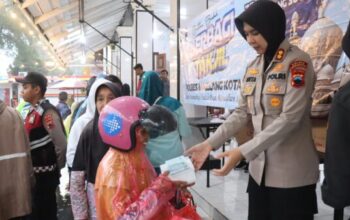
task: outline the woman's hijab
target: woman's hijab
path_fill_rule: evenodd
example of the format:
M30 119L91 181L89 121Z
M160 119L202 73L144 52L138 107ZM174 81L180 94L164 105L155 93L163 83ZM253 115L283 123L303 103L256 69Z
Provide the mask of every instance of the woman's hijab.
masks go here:
M87 180L91 183L95 183L95 179L97 170L99 163L107 151L108 151L109 147L104 144L98 130L98 124L99 114L96 108L95 110L94 117L87 125L83 132L78 145L77 153L74 160L73 166L73 170L85 170L87 175ZM121 96L121 91L115 83L110 82L106 81L108 82L101 83L96 89L94 100L96 104L97 97L99 92L101 88L106 87L111 90L115 97L116 98Z
M70 130L70 132L67 145L67 153L66 155L67 159L67 163L69 167L72 167L78 143L78 142L83 131L87 125L94 117L96 108L95 103L95 97L97 89L102 84L108 82L110 82L104 79L97 79L92 85L87 98L87 108L85 113L76 120Z
M115 98L119 97L123 94L121 94L121 89L114 83L110 82L106 82L102 84L97 88L95 95L95 102L96 104L98 94L100 89L104 87L106 87L111 90L112 93L114 94ZM96 108L93 122L93 133L99 135L95 135L98 136L99 141L98 141L99 143L96 142L96 144L98 144L103 143L101 138L99 134L98 127L98 124L99 114L97 110Z
M243 24L244 22L248 24L258 31L264 38L268 44L268 48L264 54L264 58L265 62L264 69L266 69L269 64L272 60L279 46L285 38L286 26L286 17L284 12L282 8L276 3L271 1L265 0L261 0L254 3L250 6L235 19L235 23L237 28L243 37L246 38L243 28Z
M149 105L153 105L157 98L163 96L164 86L162 81L157 73L153 71L148 71L143 74L142 80L142 84L138 97L146 101Z

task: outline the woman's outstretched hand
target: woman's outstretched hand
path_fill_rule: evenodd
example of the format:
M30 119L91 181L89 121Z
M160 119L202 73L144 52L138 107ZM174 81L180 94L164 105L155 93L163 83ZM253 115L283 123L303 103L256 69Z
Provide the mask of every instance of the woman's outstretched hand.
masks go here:
M209 154L212 149L212 148L207 141L202 142L192 147L185 152L185 155L190 156L193 164L195 168L195 170L199 170L201 166L202 166Z
M224 165L221 169L213 169L213 174L217 176L224 176L228 174L238 163L240 161L244 158L243 157L239 149L240 148L234 148L234 149L221 153L215 157L219 159L227 156L227 159Z

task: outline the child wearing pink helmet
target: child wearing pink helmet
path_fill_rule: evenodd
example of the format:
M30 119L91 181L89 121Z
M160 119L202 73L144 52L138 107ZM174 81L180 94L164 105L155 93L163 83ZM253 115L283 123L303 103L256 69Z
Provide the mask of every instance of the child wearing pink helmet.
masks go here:
M177 186L186 186L186 182L173 182L165 175L161 175L156 178L156 174L144 151L144 148L149 136L154 137L165 134L177 129L177 123L171 112L164 107L155 105L151 107L144 101L138 98L129 96L127 97L120 97L110 102L103 110L99 119L99 129L103 142L107 144L110 148L100 163L98 168L95 185L95 190L96 206L98 219L108 220L111 219L161 219L163 220L170 219L172 214L172 207L168 201L174 197Z

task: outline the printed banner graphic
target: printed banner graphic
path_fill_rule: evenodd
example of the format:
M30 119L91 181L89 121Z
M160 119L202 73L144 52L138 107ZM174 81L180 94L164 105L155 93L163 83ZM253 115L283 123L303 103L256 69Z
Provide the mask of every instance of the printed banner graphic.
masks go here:
M184 102L191 104L226 108L233 109L237 107L239 94L241 86L241 80L245 73L248 63L258 55L250 47L235 26L234 19L255 1L241 0L223 0L194 19L189 26L180 30L181 70L181 86ZM336 72L340 75L344 74L348 61L344 56L341 49L341 39L349 21L350 2L339 0L278 0L277 2L285 11L287 20L286 31L286 36L291 42L310 54L319 81L327 77L329 87L338 89L339 81ZM321 94L314 94L317 98Z

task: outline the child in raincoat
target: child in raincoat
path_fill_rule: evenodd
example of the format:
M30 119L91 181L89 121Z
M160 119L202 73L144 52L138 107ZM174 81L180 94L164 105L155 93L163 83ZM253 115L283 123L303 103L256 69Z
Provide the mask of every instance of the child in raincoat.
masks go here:
M96 208L98 219L108 220L123 219L163 219L161 220L171 219L173 208L169 201L175 194L177 187L186 187L187 183L178 181L176 182L170 180L167 176L163 174L157 177L153 168L144 151L145 144L147 143L148 137L153 138L159 135L163 135L177 129L177 124L173 114L163 107L155 105L151 107L144 101L135 97L120 97L110 102L105 108L100 115L99 122L99 129L103 142L110 146L108 151L100 163L97 172L95 187Z

